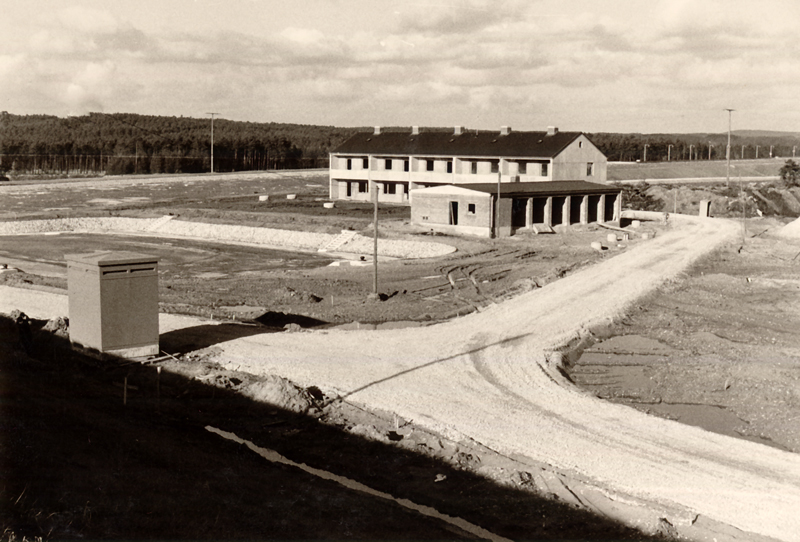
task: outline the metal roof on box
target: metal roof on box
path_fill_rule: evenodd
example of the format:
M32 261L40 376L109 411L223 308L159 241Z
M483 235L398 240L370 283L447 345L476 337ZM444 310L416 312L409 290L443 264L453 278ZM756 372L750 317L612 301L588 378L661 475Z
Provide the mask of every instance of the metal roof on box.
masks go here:
M160 258L149 255L127 251L95 251L90 253L70 254L64 254L65 261L77 262L100 267L106 266L136 264L147 263L157 263Z
M609 194L619 193L621 188L611 185L576 180L572 181L556 181L538 182L500 183L500 197L563 196L577 194L586 195ZM444 186L452 187L460 192L464 190L468 190L490 194L497 194L498 188L498 183L473 183L469 184L457 184L413 190L411 192L437 191L441 193L446 192Z
M358 132L333 151L334 154L444 156L541 158L548 159L556 156L573 141L583 134L579 132L559 132L549 136L547 131L528 132L512 131L506 135L502 135L498 132L464 132L457 134L450 132L422 132L417 134L406 132L382 132L378 134L371 132Z

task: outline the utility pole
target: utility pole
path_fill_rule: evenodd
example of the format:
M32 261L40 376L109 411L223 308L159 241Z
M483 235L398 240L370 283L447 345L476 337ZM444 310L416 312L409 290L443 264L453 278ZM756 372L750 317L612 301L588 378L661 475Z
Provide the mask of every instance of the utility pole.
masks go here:
M374 239L373 246L373 294L377 299L378 295L378 194L376 182L372 178L371 170L372 160L372 155L367 155L368 175L368 185L373 197L374 207L374 222L373 235Z
M730 165L731 143L731 122L732 112L736 110L728 108L723 109L728 112L729 120L726 154L727 165L726 172L726 187L729 187L730 179Z
M709 142L708 155L708 160L711 160L711 150L713 146L711 143L712 142Z
M770 158L774 157L773 156L773 147L775 146L771 145L770 148Z
M647 160L647 150L648 144L644 144L644 150L643 161L646 162Z
M668 162L671 161L671 149L673 146L674 145L670 144L668 146Z
M213 112L209 112L205 114L211 115L211 149L210 153L211 163L211 172L214 173L214 116L220 114Z
M745 145L742 145L742 148L740 158L742 160L744 160Z
M758 151L760 146L758 145L756 145L755 159L758 159Z

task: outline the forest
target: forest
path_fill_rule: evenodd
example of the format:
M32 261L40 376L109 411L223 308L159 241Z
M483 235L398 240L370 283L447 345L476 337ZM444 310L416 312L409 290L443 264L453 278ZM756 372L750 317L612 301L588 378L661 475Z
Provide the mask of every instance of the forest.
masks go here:
M211 118L164 117L120 113L114 114L91 113L87 115L63 118L43 115L15 115L4 112L0 114L0 170L15 175L98 175L184 173L211 172ZM213 120L213 159L215 172L328 167L328 152L352 135L357 130L325 126L231 121L218 117Z
M725 160L728 133L714 134L697 133L693 134L638 134L596 133L587 135L606 156L609 161L634 162L638 160L644 162L703 160ZM800 145L800 133L740 131L731 133L731 160L776 157L793 158Z
M371 128L339 128L330 126L244 122L224 119L153 116L122 113L109 114L97 113L63 118L45 115L15 115L3 111L0 115L0 172L13 176L61 176L184 173L211 172L211 137L213 124L213 171L220 172L328 167L328 153L354 133ZM589 137L611 161L725 160L726 156L727 134L651 134L589 133ZM793 158L800 143L800 134L777 132L741 132L731 134L731 159L777 157ZM394 126L386 130L411 130ZM428 130L442 130L446 128L424 128Z

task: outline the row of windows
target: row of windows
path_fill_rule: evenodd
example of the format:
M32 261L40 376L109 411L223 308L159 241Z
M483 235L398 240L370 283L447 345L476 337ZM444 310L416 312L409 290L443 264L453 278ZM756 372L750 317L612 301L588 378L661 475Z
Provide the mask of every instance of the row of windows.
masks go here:
M357 185L357 189L358 193L364 194L369 192L368 183L364 181L360 181L356 183L347 183L347 196L352 197L353 185ZM383 183L383 193L392 195L397 194L397 183ZM408 185L402 185L402 190L404 194L408 193Z
M426 159L426 171L433 172L435 167L436 160ZM527 174L527 162L518 162L518 174ZM491 173L497 173L499 170L499 161L492 160L490 169ZM384 159L384 170L393 170L393 159ZM471 161L471 174L477 174L479 161ZM548 163L541 163L541 176L548 176ZM446 161L446 173L453 173L453 161ZM403 160L403 171L407 173L410 169L409 160ZM593 163L587 163L587 175L593 175ZM362 169L368 169L369 165L368 158L362 158ZM346 164L347 170L352 170L352 163L353 159L348 158Z

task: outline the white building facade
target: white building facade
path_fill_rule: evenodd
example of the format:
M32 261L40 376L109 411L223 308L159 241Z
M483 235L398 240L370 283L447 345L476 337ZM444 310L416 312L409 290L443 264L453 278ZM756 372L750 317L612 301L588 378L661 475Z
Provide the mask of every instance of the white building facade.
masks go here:
M374 131L357 133L330 154L329 186L330 198L334 200L372 201L374 188L381 203L410 204L410 190L451 184L496 183L499 177L501 183L577 180L599 183L606 182L607 158L582 132L561 132L552 127L545 132L514 132L506 126L498 132L463 131L459 126L452 131L420 131L415 126L410 132L388 132L376 127Z

